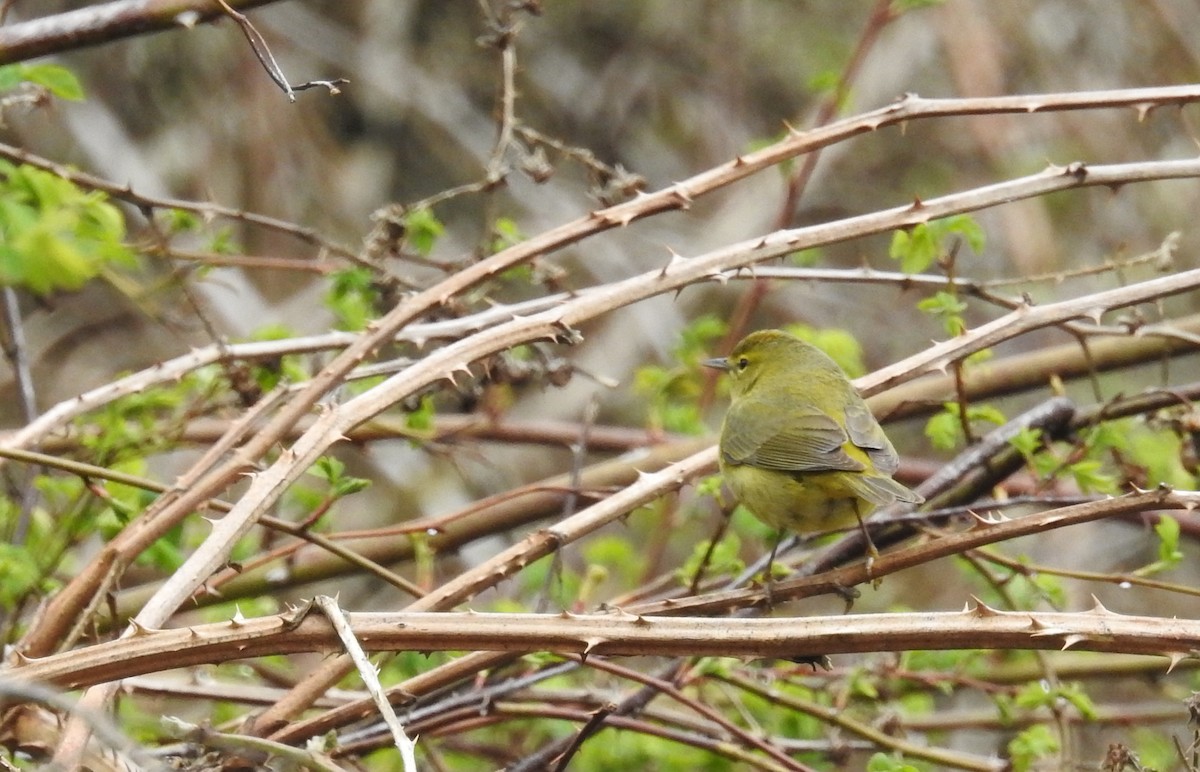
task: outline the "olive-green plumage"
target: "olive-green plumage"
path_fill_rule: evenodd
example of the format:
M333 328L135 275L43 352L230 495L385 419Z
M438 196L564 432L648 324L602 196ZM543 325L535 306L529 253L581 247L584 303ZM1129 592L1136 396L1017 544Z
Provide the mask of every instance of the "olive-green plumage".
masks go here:
M721 471L730 490L745 507L774 529L803 533L827 530L855 524L878 507L897 502L919 503L924 499L890 477L899 466L896 452L871 412L839 366L819 349L782 331L768 330L751 333L739 343L728 357L706 361L706 365L727 371L731 379L731 403L723 423L719 446Z

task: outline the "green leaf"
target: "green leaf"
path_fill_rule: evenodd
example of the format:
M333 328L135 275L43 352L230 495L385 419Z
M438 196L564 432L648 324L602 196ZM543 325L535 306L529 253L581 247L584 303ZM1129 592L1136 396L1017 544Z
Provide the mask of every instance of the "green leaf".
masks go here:
M375 305L378 298L378 290L374 284L373 275L369 269L362 267L355 267L336 272L332 275L330 288L325 298L326 304L338 319L337 326L341 329L351 331L362 330L376 314Z
M1179 521L1168 515L1162 514L1155 526L1155 531L1159 539L1158 554L1158 560L1133 572L1138 576L1147 576L1176 568L1182 561L1184 556L1179 547L1179 539L1181 528Z
M1093 459L1083 459L1067 466L1067 470L1082 491L1111 494L1119 493L1116 482L1112 475L1103 471L1101 462Z
M133 254L123 242L125 227L123 216L100 192L84 192L71 182L43 170L0 161L0 282L25 287L40 295L63 289L77 289L112 263L133 264Z
M899 261L904 273L919 273L927 270L945 253L950 252L950 240L955 237L962 238L975 253L981 253L986 243L984 231L969 215L957 215L916 225L907 230L895 231L888 256Z
M35 589L40 581L42 573L34 554L28 546L0 543L0 607L11 612L23 598Z
M927 422L924 429L924 433L934 448L938 450L952 450L962 441L963 437L960 422L956 412L945 408L943 411L932 416Z
M445 233L445 227L429 209L421 208L409 212L405 215L404 220L408 242L422 255L429 255L436 242Z
M493 235L490 252L495 253L526 240L525 236L515 221L506 217L499 217L492 224ZM519 267L530 268L526 263Z
M1183 555L1179 548L1179 540L1181 529L1179 521L1170 515L1162 514L1155 526L1155 531L1160 540L1158 553L1160 562L1171 567L1178 565L1183 560Z
M966 323L961 314L968 309L967 304L960 300L955 294L944 291L939 291L933 295L918 301L917 308L933 317L940 319L946 332L952 336L958 336L966 330Z
M938 450L951 450L964 440L961 415L962 409L958 402L948 402L943 404L943 411L931 417L925 427L925 435ZM973 404L968 407L965 418L975 432L975 424L982 422L998 426L1006 423L1006 418L1000 410L987 404Z
M59 65L49 64L22 65L22 76L24 80L41 85L48 89L51 93L60 98L72 101L81 101L84 97L82 88L72 71Z
M920 772L918 768L905 762L901 759L885 753L878 752L869 759L866 768L867 772Z
M701 563L707 554L706 575L737 574L746 567L740 557L741 541L735 533L727 532L723 539L710 548L710 541L706 540L697 543L689 556L675 573L677 580L684 585L690 583L700 568Z
M1008 745L1010 759L1014 772L1026 772L1040 766L1038 763L1046 760L1060 749L1059 741L1050 728L1042 724L1036 724L1019 733Z
M1009 440L1009 444L1020 452L1027 461L1032 459L1037 452L1042 448L1042 430L1039 428L1023 427Z
M920 273L932 266L939 256L940 252L939 246L929 230L928 224L921 224L908 231L895 231L888 255L900 262L902 272L910 274Z

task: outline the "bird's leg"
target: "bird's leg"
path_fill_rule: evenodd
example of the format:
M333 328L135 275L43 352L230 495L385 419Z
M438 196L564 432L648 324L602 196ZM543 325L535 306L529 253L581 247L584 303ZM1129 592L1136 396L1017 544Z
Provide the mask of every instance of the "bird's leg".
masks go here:
M768 609L774 608L773 593L774 575L773 568L777 551L779 547L786 535L786 531L781 529L777 533L766 566L766 575L764 585L765 596Z
M865 541L865 546L867 554L866 567L867 577L873 579L872 572L873 564L880 554L873 542L864 520L859 511L858 501L854 501L854 505L855 513L859 528Z

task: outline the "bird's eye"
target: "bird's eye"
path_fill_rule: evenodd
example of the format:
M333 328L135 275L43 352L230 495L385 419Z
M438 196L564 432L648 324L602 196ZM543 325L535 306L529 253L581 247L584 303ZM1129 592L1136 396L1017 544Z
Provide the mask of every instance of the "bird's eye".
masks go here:
M749 363L749 359L743 357L738 360L737 365L740 370L744 370L748 367Z

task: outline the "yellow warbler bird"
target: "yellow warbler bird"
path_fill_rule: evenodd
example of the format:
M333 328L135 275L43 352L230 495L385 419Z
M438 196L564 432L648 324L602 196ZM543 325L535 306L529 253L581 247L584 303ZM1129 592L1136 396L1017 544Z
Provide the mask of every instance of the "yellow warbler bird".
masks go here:
M728 372L731 380L731 403L723 422L719 444L719 465L728 488L747 509L781 534L771 552L768 575L783 532L809 533L860 524L872 555L877 554L861 520L877 508L895 502L920 503L924 498L891 478L898 466L898 455L871 412L840 367L818 348L779 330L763 330L744 337L727 357L708 360L703 364Z

